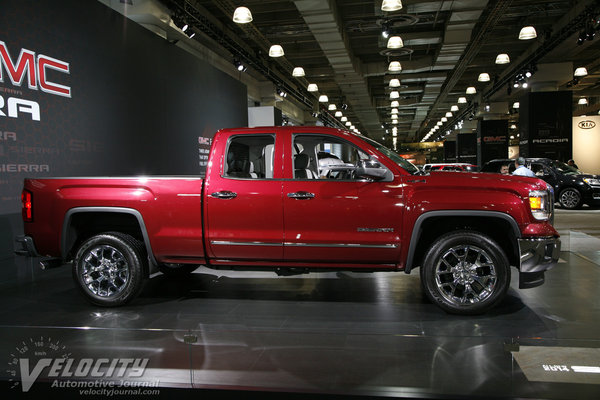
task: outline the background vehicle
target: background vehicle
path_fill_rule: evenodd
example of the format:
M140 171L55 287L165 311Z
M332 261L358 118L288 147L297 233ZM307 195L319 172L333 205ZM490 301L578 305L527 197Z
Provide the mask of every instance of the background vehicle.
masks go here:
M131 301L141 290L144 281L156 267L167 274L187 274L200 264L216 269L271 270L282 276L318 271L410 271L420 267L421 285L430 300L448 312L464 314L482 313L502 300L510 284L511 265L518 269L520 289L542 285L545 271L556 264L561 244L552 225L553 203L546 182L518 177L499 179L495 175L454 173L422 175L415 166L373 140L346 131L319 127L263 127L221 130L214 135L206 177L76 178L25 179L22 201L25 236L19 239L20 254L49 257L41 262L47 267L72 262L74 279L84 296L94 304L114 307Z
M465 163L432 163L423 165L423 171L426 173L433 171L455 171L478 172L478 166L473 164Z
M526 166L532 170L539 178L543 179L553 187L555 194L555 198L563 208L570 209L580 208L583 204L587 204L591 206L596 206L600 205L600 177L597 175L586 174L562 162L545 158L526 158ZM499 172L501 165L509 164L511 174L515 170L514 160L508 159L496 159L487 163L481 168L481 172Z

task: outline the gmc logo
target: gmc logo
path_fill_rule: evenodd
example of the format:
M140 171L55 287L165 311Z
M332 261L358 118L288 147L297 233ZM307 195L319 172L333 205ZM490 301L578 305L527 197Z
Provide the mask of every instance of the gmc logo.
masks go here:
M580 121L578 125L579 128L584 129L593 129L596 125L595 121L587 120L585 121Z
M22 48L16 63L12 60L4 41L0 41L0 82L4 82L4 78L3 71L6 71L11 81L14 86L21 86L26 76L28 87L33 90L38 90L38 86L43 92L71 98L71 89L70 87L48 81L47 76L48 69L70 74L69 63L40 54L36 57L35 52Z

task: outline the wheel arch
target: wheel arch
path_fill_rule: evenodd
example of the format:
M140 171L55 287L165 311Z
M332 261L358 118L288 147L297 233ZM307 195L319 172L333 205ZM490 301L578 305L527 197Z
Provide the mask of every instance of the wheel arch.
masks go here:
M481 232L489 236L496 241L506 254L511 265L519 266L519 251L516 239L522 237L517 223L513 217L507 214L496 211L453 210L428 211L418 217L413 227L409 246L405 272L410 273L413 268L421 265L424 256L427 249L435 239L451 231L462 229L468 229Z
M145 246L149 262L154 266L158 265L152 250L149 237L142 214L136 209L120 207L77 207L68 210L64 217L61 238L61 252L63 259L68 260L72 258L75 250L79 244L96 234L108 231L116 231L128 234L141 241ZM144 272L149 275L149 270Z

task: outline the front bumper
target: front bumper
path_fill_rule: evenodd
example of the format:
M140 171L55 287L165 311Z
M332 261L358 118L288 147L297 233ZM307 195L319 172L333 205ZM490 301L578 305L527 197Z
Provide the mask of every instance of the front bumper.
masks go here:
M548 237L544 238L536 238L518 239L520 259L520 271L519 288L529 288L538 286L544 283L544 272L557 264L560 254L561 243L559 239L554 237Z

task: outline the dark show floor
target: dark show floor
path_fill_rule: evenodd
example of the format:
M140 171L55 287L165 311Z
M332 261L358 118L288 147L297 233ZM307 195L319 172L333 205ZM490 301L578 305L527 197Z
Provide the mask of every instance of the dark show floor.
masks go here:
M507 398L600 399L600 265L578 250L593 252L600 248L573 250L581 240L586 228L570 232L566 220L574 215L560 212L561 233L572 251L563 251L559 265L547 273L544 286L519 291L515 269L508 297L487 315L471 317L449 315L423 298L418 273L326 273L282 278L270 273L219 272L201 268L186 279L172 279L159 274L149 281L140 297L127 306L110 310L89 305L75 288L68 266L46 271L39 270L32 260L12 259L0 262L7 280L0 284L0 354L9 365L0 374L6 385L2 391L13 397L69 393L77 397L80 392L53 387L53 378L38 379L27 393L22 392L19 371L13 359L29 358L30 372L39 358L91 358L149 358L143 377L130 378L170 396L219 397L234 394L244 397L275 398L285 392L287 397L297 398L352 395L375 397L428 398ZM591 226L600 214L590 209ZM588 235L589 245L594 246L594 235Z

